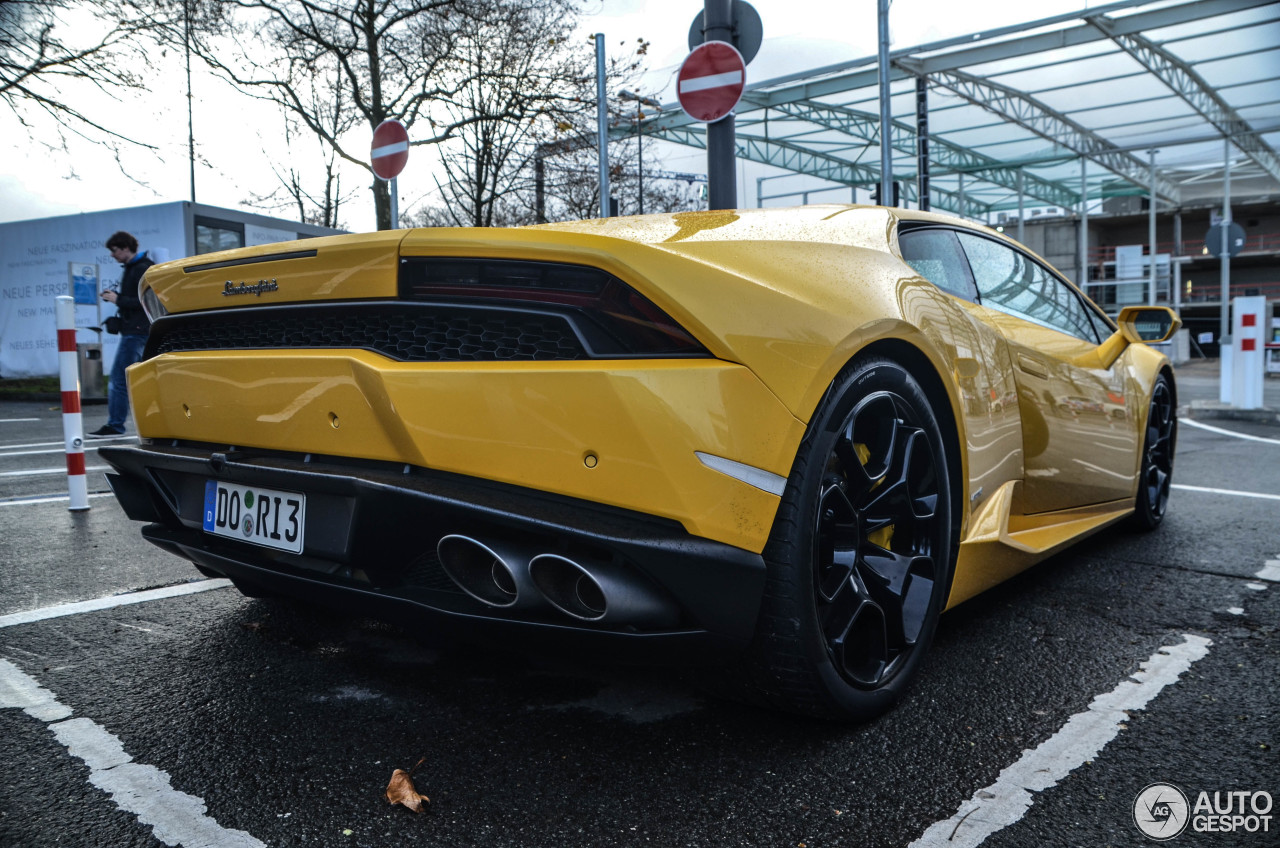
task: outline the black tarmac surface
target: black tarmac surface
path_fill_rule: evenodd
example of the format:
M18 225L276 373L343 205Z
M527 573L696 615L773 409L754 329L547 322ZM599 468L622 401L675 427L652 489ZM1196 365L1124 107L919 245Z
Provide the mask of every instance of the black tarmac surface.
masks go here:
M430 647L387 625L287 603L246 599L229 588L0 628L0 658L14 664L74 711L116 735L135 760L165 771L176 789L201 798L217 823L278 846L906 846L936 821L948 819L1027 750L1043 743L1099 694L1114 689L1160 648L1193 633L1213 640L1207 655L1131 720L1101 753L1036 798L1022 820L988 838L987 846L1148 846L1131 818L1135 796L1151 782L1171 782L1186 791L1264 790L1280 798L1280 585L1256 578L1269 560L1280 560L1280 500L1178 489L1163 527L1151 535L1111 529L945 615L919 680L895 710L869 725L845 726L800 720L718 700L699 690L696 672L608 667L455 646ZM110 497L94 498L89 513L68 513L66 502L22 503L25 498L65 493L63 476L28 472L63 467L62 454L27 454L62 439L55 404L6 403L0 414L0 614L203 579L189 565L146 544ZM89 768L55 739L48 725L17 708L0 708L0 846L156 846L152 830L89 782ZM1275 441L1255 442L1182 426L1175 475L1176 484L1280 496L1280 427L1213 420L1212 425ZM420 815L389 805L382 796L392 771L423 759L413 779L432 804ZM1170 845L1280 846L1280 807L1267 833L1183 834ZM106 491L100 475L91 475L91 490Z

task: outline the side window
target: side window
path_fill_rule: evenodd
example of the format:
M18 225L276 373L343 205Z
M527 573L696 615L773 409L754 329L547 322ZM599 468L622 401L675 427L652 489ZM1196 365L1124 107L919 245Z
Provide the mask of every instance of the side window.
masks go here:
M1086 303L1086 310L1093 324L1099 340L1100 341L1104 340L1111 336L1116 330L1108 322L1099 309Z
M941 289L970 301L976 300L976 291L968 263L953 231L944 229L931 228L899 231L899 244L903 258L912 269Z
M958 238L968 257L976 284L984 304L1096 344L1099 340L1089 315L1075 292L1045 268L1024 254L996 241L969 233L959 233Z

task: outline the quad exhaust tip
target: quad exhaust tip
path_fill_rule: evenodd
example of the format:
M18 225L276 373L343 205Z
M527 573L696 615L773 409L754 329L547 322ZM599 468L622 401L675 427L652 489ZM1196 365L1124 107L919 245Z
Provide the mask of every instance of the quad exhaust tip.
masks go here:
M555 554L540 554L530 561L529 570L532 581L547 601L558 610L578 620L617 625L672 626L680 619L678 609L663 593L648 584L644 577L611 562L593 561L580 562Z
M447 535L437 544L437 555L442 567L455 584L470 596L487 605L498 608L511 608L528 605L535 600L535 593L513 552L507 551L500 546L491 546L465 535Z
M679 621L677 606L642 575L612 562L592 560L578 561L558 554L542 553L531 558L505 543L483 542L469 536L452 534L442 538L437 546L437 556L444 571L466 594L491 607L503 609L523 609L549 606L570 617L581 621L621 626L634 625L653 627L671 626Z
M609 605L603 588L587 569L573 560L554 554L543 554L535 557L530 563L530 572L532 580L549 603L557 609L575 618L588 621L599 621L607 614Z

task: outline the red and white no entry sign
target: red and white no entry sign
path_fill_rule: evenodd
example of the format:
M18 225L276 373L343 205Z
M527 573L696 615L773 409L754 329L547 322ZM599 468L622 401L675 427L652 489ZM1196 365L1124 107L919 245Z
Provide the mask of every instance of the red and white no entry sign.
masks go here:
M695 47L685 59L677 75L677 93L680 104L688 115L698 121L714 122L726 117L736 106L745 88L745 63L739 51L727 42L709 41Z
M396 120L389 120L381 122L373 133L371 149L371 165L374 172L380 179L391 180L398 176L407 164L409 145L409 136L403 124Z

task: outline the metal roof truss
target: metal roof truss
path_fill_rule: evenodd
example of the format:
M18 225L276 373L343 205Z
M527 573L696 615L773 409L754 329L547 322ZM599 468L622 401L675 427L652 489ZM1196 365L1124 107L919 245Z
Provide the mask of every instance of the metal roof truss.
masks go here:
M930 204L976 218L1023 204L1078 208L1082 196L1146 193L1151 187L1151 164L1134 154L1150 147L1211 143L1212 136L1226 137L1280 187L1280 159L1265 138L1280 131L1265 83L1276 77L1280 43L1267 46L1280 22L1280 3L1275 0L1123 0L1117 3L982 34L897 51L891 55L891 81L899 83L891 96L903 98L907 93L901 82L923 77L941 102L930 110ZM836 184L869 187L879 182L879 129L876 56L750 85L737 110L739 157ZM705 131L673 103L653 118L613 130L616 138L641 133L682 145L705 148ZM905 197L914 198L916 170L915 116L899 112L891 127L894 178L903 181ZM1197 183L1196 169L1181 163L1156 173L1155 192L1164 203L1179 204L1182 187ZM1135 96L1143 76L1177 95L1143 101L1146 119L1132 109L1104 109ZM1224 54L1231 56L1236 78L1243 67L1251 77L1215 87L1205 67ZM1240 49L1231 36L1234 29L1254 28L1256 47ZM1080 180L1080 159L1088 160L1089 183ZM1267 126L1252 124L1241 113L1260 115ZM1090 119L1105 113L1113 123L1097 126ZM1035 79L1053 78L1052 86L1035 89ZM1185 43L1198 62L1179 57Z

